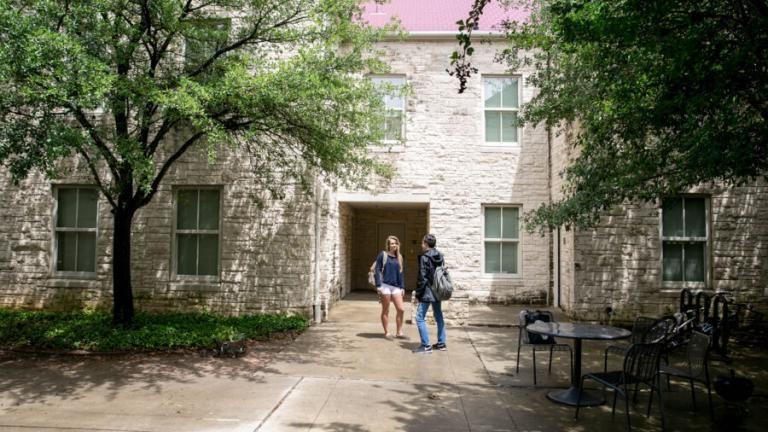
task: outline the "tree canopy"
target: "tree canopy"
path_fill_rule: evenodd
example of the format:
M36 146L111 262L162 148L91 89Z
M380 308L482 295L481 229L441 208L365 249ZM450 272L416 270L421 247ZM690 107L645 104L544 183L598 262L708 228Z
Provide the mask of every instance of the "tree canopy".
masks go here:
M220 146L239 146L260 170L253 179L279 196L283 183L276 177L293 179L306 186L307 170L328 181L363 184L371 173L388 174L388 168L368 158L368 145L379 141L384 108L379 94L363 73L384 71L386 66L377 59L372 43L391 28L375 29L362 24L357 0L3 0L0 4L0 161L18 182L34 169L55 178L63 160L73 155L82 159L115 214L113 274L116 320L129 321L133 314L130 281L130 257L121 255L130 240L130 224L136 211L150 202L173 163L194 146L214 157Z
M541 206L526 216L529 227L551 228L563 225L592 226L605 210L626 200L652 200L680 193L705 182L738 185L768 176L768 1L756 0L512 0L512 6L531 8L531 18L525 22L510 22L506 27L509 44L496 56L513 71L525 64L537 68L530 80L540 91L522 110L521 120L535 124L541 122L553 128L567 124L575 126L573 144L578 150L575 158L562 174L566 181L564 200ZM468 38L460 39L464 51L455 54L456 63L466 69ZM477 0L472 10L482 10L487 0Z

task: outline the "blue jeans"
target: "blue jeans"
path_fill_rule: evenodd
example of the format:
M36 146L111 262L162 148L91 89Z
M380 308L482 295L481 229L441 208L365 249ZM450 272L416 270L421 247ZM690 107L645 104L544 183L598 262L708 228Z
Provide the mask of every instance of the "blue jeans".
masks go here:
M438 343L442 344L446 344L446 336L445 327L440 301L436 302L420 302L417 308L416 321L421 341L422 346L430 346L428 330L425 321L425 317L430 305L432 305L433 313L437 326Z

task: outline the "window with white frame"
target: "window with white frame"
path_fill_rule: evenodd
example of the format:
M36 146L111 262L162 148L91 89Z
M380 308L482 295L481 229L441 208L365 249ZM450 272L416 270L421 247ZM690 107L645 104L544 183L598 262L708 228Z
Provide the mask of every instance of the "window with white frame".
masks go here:
M663 200L662 211L662 281L667 282L705 282L707 271L708 242L707 199L703 197L678 197Z
M385 113L384 124L384 141L403 141L405 134L405 97L402 93L406 82L404 76L372 76L371 80L386 93L384 96Z
M510 206L485 206L484 211L484 274L505 274L514 275L519 274L519 248L520 244L519 233L519 208Z
M55 268L56 273L81 274L90 274L95 273L98 205L98 193L95 188L87 187L62 186L55 189L56 200L55 215L55 240L54 244Z
M485 137L485 143L494 145L509 144L517 145L519 141L518 130L519 88L519 80L515 77L483 77Z
M175 252L175 266L176 274L182 276L203 276L216 277L219 273L220 225L220 188L206 188L192 189L184 188L176 191Z

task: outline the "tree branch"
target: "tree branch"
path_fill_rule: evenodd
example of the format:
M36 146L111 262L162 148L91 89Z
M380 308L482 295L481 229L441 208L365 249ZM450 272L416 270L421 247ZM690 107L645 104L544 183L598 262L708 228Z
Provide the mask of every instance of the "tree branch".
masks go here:
M249 34L230 45L222 47L218 50L205 61L199 65L192 71L187 74L188 77L194 77L200 74L219 58L228 52L235 50L243 46L257 41L270 42L276 42L279 40L265 39L256 37L261 33L265 33L278 28L287 26L302 20L296 18L301 14L301 10L298 8L288 17L266 29L261 29L261 24L263 21L263 15L255 24L253 29Z
M84 149L78 148L78 152L85 160L99 188L113 208L116 208L117 206L113 198L105 186L100 177L97 169L95 165L90 157Z
M81 125L88 133L95 145L107 162L108 165L113 176L116 180L119 179L117 168L118 168L118 161L109 149L107 145L96 131L94 126L89 122L86 116L80 108L72 105L69 105L70 110L74 113L75 117Z
M145 156L149 156L153 154L157 149L160 143L164 137L175 125L177 121L171 121L168 117L164 117L163 121L151 142L149 142L145 148Z
M138 203L136 209L140 208L149 203L157 191L160 184L174 162L180 158L192 145L205 135L205 132L197 132L189 138L165 161L157 175L151 184L150 190L146 195L133 197Z

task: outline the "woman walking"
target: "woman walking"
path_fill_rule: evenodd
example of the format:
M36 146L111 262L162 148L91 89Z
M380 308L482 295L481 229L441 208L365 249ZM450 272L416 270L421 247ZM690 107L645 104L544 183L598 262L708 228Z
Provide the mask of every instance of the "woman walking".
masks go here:
M404 337L403 330L404 304L403 306L404 290L403 267L403 260L400 250L400 242L398 238L394 236L390 236L386 239L385 248L379 255L376 260L374 273L375 283L381 302L381 321L384 331L384 337L389 339L390 335L388 326L389 322L389 307L390 303L394 303L396 310L396 337L400 338Z

